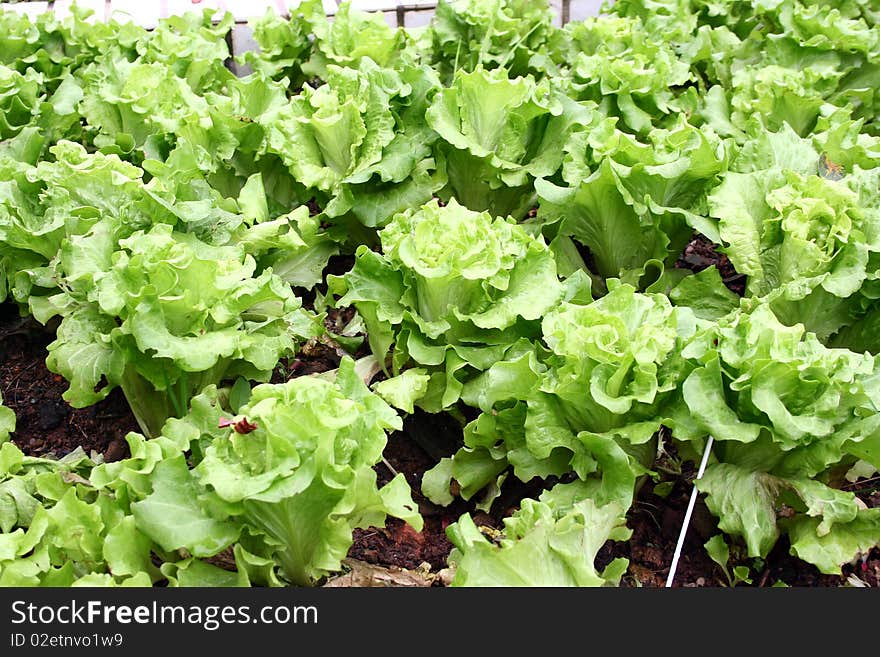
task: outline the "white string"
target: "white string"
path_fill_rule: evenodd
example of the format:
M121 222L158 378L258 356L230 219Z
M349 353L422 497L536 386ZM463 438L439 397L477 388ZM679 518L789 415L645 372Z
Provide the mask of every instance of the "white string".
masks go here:
M696 481L701 478L705 470L710 452L714 441L713 436L709 435L700 466L697 474L692 492L674 553L668 576L666 582L665 587L671 587L672 585L686 535L697 497L697 488Z

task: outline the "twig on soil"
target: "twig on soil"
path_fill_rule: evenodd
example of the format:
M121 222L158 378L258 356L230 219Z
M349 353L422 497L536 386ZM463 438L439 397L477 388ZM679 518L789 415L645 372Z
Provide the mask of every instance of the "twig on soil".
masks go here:
M392 474L392 476L396 476L399 474L397 470L389 463L387 459L383 456L382 461Z
M19 383L23 374L37 365L37 361L34 361L18 371L14 377L9 381L11 397L10 401L8 405L14 408L20 404L19 395Z
M644 504L644 506L650 506L656 508L656 506L643 501L641 501L635 511L644 514L651 518L651 519L659 530L662 530L662 525L657 519L653 512L646 508L642 508Z
M844 490L848 490L870 483L877 481L880 481L880 476L876 476L866 479L862 479L858 481L847 484L841 487L843 491Z
M9 382L9 384L16 383L20 380L21 376L26 372L37 365L37 361L34 361L29 364L18 371L12 378Z
M82 435L87 441L89 437L88 434L78 425L79 424L72 419L69 423L69 426L76 428Z

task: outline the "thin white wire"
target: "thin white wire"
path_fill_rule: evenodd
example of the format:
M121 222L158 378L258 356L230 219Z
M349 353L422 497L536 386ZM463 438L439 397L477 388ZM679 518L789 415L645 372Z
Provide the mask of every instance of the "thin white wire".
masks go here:
M697 488L696 481L701 478L705 470L710 452L714 441L713 436L709 435L702 459L697 474L692 492L674 553L668 576L666 582L665 587L671 587L673 582L686 535L697 497Z

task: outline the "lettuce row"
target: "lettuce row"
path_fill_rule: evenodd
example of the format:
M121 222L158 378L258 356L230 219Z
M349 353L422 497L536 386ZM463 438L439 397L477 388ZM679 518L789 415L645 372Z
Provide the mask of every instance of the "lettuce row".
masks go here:
M94 401L116 384L126 390L151 440L130 437L134 460L123 466L83 463L60 479L74 493L55 514L90 518L109 488L139 556L149 540L165 564L145 576L88 546L55 544L60 523L10 540L10 554L30 560L28 580L71 584L97 564L87 583L312 583L338 566L345 523L319 529L328 552L304 564L275 508L254 510L195 464L228 473L249 460L247 435L215 429L224 393L200 389L238 375L265 381L276 361L320 329L288 287L313 287L331 254L360 246L354 272L330 282L330 291L358 309L374 352L394 376L373 385L374 392L402 411L477 408L482 414L464 428L463 447L425 476L424 488L437 502L451 499L449 480L486 509L508 476L572 479L522 506L500 537L483 537L467 516L451 528L458 584L533 583L522 575L525 564L546 563L545 584L614 585L625 563L597 573L593 559L604 540L627 537L622 517L656 450L657 430L665 425L684 450L699 450L710 432L718 441L702 487L725 532L742 536L751 554L764 555L785 532L795 553L829 573L876 543L878 515L839 488L841 473L857 462L877 467L877 373L873 358L880 319L877 242L877 12L866 2L618 0L603 17L555 29L546 6L505 0L442 2L433 24L421 32L395 29L344 4L331 24L315 1L302 4L291 22L263 18L257 36L263 51L243 58L257 72L237 79L224 66L229 16L214 26L208 13L168 20L149 34L131 24L89 23L79 11L63 23L47 14L33 23L7 12L0 20L0 248L0 299L9 296L42 320L63 318L49 363L72 381L68 396ZM747 282L745 301L727 292L712 269L693 277L673 270L674 259L695 229L720 245ZM378 502L371 492L363 516L382 522L379 506L407 516L403 497ZM170 502L197 530L184 533L152 510ZM63 496L45 476L35 503L48 509ZM206 562L219 551L233 553L237 576ZM23 478L66 466L33 463L9 478ZM192 298L204 278L210 306ZM518 227L504 217L522 220L535 204L539 215ZM104 537L109 526L88 521L89 532ZM302 205L312 198L324 211L314 216ZM0 440L13 426L2 414Z

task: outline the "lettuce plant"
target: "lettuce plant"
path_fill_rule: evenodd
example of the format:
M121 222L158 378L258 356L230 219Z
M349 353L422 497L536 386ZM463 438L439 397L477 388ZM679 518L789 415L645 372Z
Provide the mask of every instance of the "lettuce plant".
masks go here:
M264 560L237 546L234 553L237 570L230 572L197 557L162 548L139 527L131 507L139 499L137 492L120 479L111 483L102 473L108 465L87 457L80 448L58 459L27 456L11 443L0 445L0 572L0 585L20 587L40 586L149 587L158 584L169 586L248 586L251 582L265 584L264 573L271 572ZM162 457L147 463L144 452L158 445L129 433L129 442L135 447L132 459L116 463L116 472L129 482L140 476L145 482L144 496L149 494L149 476ZM180 532L195 517L182 515L186 507L178 504L177 515L168 516ZM173 458L185 442L173 446L166 440L164 457ZM197 531L207 532L210 524L202 522ZM135 463L144 470L135 474Z
M103 399L115 386L121 386L145 434L156 436L167 418L185 413L189 399L206 385L239 375L258 380L267 379L282 355L294 352L299 341L314 334L315 326L293 293L270 269L256 275L256 261L239 246L211 246L186 233L175 233L170 225L160 223L148 231L139 231L119 241L118 247L105 240L90 251L70 251L73 267L84 263L77 259L90 254L98 257L81 272L91 283L82 294L63 292L49 300L51 311L63 313L55 342L49 345L48 368L65 376L71 385L63 397L78 408Z
M392 28L385 20L381 12L367 12L352 7L351 1L340 2L331 22L326 19L324 6L320 0L305 0L292 9L290 18L282 18L269 9L264 16L249 21L259 50L243 52L238 59L254 70L280 82L285 77L292 92L299 90L305 82L328 81L330 66L358 69L364 60L369 59L382 68L404 68L415 63L418 58L412 38L405 30Z
M193 90L185 79L173 75L167 66L160 62L147 62L140 59L131 62L123 58L109 57L89 65L82 73L84 97L80 111L95 134L94 141L97 146L125 144L127 148L141 150L148 156L163 160L173 144L171 138L186 122L198 122L199 117L208 113L208 105L205 98Z
M234 76L224 64L231 54L225 37L234 26L234 17L228 12L219 16L211 8L205 8L200 12L195 11L180 15L172 15L159 22L155 28L146 32L143 38L135 44L139 60L144 63L160 63L167 67L170 74L185 81L194 92L202 95L209 90L219 90Z
M353 8L351 2L341 2L331 22L325 18L322 4L317 2L317 11L305 14L311 17L311 25L314 41L312 56L303 66L303 72L321 79L326 79L329 65L357 69L363 60L370 59L382 68L395 69L405 67L414 62L416 55L412 48L414 42L405 30L389 26L381 12L367 12Z
M683 109L677 101L677 95L696 79L686 62L681 60L669 42L652 39L639 20L620 17L600 16L569 24L566 28L566 45L557 56L560 64L566 63L570 69L571 96L579 100L595 102L606 116L618 118L620 127L634 134L645 135L652 127L660 127Z
M602 279L618 278L635 283L640 279L648 264L671 267L696 228L707 235L715 235L714 225L704 217L707 193L716 186L727 167L728 154L724 144L711 129L696 129L682 118L670 129L653 129L645 142L619 130L612 119L600 121L591 130L576 134L568 141L561 174L567 185L559 185L547 179L540 179L534 184L540 198L538 218L546 233L556 239L570 239L588 249L592 271Z
M510 80L504 69L487 70L479 68L470 73L458 72L450 86L438 92L426 114L427 123L441 136L437 146L438 155L445 159L448 181L440 196L445 199L453 198L471 210L488 211L494 216L511 216L520 221L536 201L533 189L534 179L555 175L562 163L562 149L573 133L584 128L590 121L589 107L575 102L562 93L547 79L537 82L530 76Z
M18 302L38 305L47 291L55 292L59 283L50 264L56 260L65 239L88 234L98 223L102 226L90 235L95 239L124 237L150 224L149 206L143 206L142 171L114 156L86 152L83 146L63 140L48 149L55 161L36 162L45 141L32 133L35 148L23 148L19 158L0 154L0 167L4 172L4 180L0 185L0 258L7 259L6 275L9 290ZM30 136L22 133L17 140Z
M738 272L747 275L746 293L751 296L768 297L776 314L789 326L800 322L823 339L856 320L863 310L861 287L871 285L876 276L876 254L880 247L880 215L871 209L877 198L877 169L864 170L856 163L850 172L831 163L816 151L810 140L800 139L787 127L778 133L764 133L742 150L719 186L709 196L710 214L718 219L718 230L725 250Z
M103 53L115 50L121 56L128 58L136 55L135 45L146 36L146 31L133 22L99 21L92 20L94 11L74 5L66 16L61 18L54 12L48 11L40 14L33 19L15 12L7 11L0 12L0 63L13 67L23 74L29 69L44 76L48 91L52 91L71 75Z
M513 78L532 74L536 78L557 74L559 70L550 56L550 48L559 37L559 29L553 25L553 16L549 3L530 0L440 0L427 32L422 38L433 66L445 81L451 81L457 71L471 72L480 67L487 70L504 69Z
M631 536L632 531L626 528L623 508L613 503L599 506L591 499L570 500L564 483L543 494L539 500L526 498L514 514L504 519L504 528L495 541L479 531L468 513L448 527L447 533L454 546L448 561L455 571L451 586L483 587L492 586L576 586L581 587L616 586L629 563L625 558L615 559L600 573L594 562L599 551L608 540L625 541Z
M374 467L381 459L387 431L402 428L400 416L361 381L351 358L344 358L333 378L299 377L282 384L255 386L249 400L234 414L226 410L216 388L210 386L194 403L192 414L167 428L202 444L203 457L193 469L188 469L182 455L161 461L148 477L153 491L131 506L138 528L167 550L185 548L195 556L211 556L235 542L248 553L276 564L285 583L302 586L312 585L328 574L339 570L351 544L354 527L383 526L387 515L403 519L420 532L423 523L402 474L379 488ZM178 530L179 520L168 515L169 507L186 509L192 522L188 531Z
M444 181L432 172L436 169L430 146L437 136L424 124L424 111L438 85L435 74L424 68L411 67L400 72L381 68L366 56L357 69L329 65L326 74L327 83L314 89L308 85L291 102L261 116L258 121L266 130L265 144L267 151L278 154L296 180L324 201L327 216L337 217L350 211L364 224L370 227L381 226L395 213L412 205L427 202Z
M252 70L274 80L286 79L290 87L298 90L307 80L307 76L302 70L303 64L309 60L313 48L312 31L310 20L321 4L319 0L304 0L285 18L268 8L263 15L249 18L248 23L258 48L254 50L247 50L236 57L238 62L247 66Z
M698 484L711 511L718 516L720 529L744 539L749 555L765 557L783 532L790 536L792 553L816 565L822 572L837 573L843 563L876 545L880 534L880 515L861 507L854 493L840 489L843 474L859 460L880 468L880 372L872 356L841 349L828 349L800 325L788 327L780 323L765 303L748 313L737 311L701 332L682 350L682 356L698 364L682 384L682 406L671 423L676 440L701 441L707 435L714 436L713 458Z
M678 352L696 329L696 319L688 308L673 308L664 295L639 293L631 286L619 283L604 297L588 303L564 302L545 314L542 324L543 346L512 354L466 384L461 398L484 412L464 428L464 447L426 474L427 494L436 502L448 501L449 480L456 480L465 500L480 492L490 502L497 489L497 478L509 468L518 479L576 476L581 483L580 499L590 497L602 505L613 502L629 509L638 479L652 465L657 449L656 434L676 403L679 387L691 368Z
M339 296L336 306L353 305L363 317L374 356L383 364L393 346L392 363L394 372L409 366L432 369L431 400L423 402L436 410L451 406L457 399L468 370L482 371L498 360L520 339L538 335L540 317L557 303L563 292L557 277L554 257L544 242L511 221L468 210L453 200L444 207L434 200L418 209L400 213L380 232L381 254L362 246L357 249L355 267L343 277L330 277L330 291Z
M79 448L59 460L26 456L10 442L0 445L0 557L0 585L17 587L36 586L68 587L73 586L149 586L161 576L152 562L151 541L136 528L133 517L109 496L97 493L87 478L95 464Z

